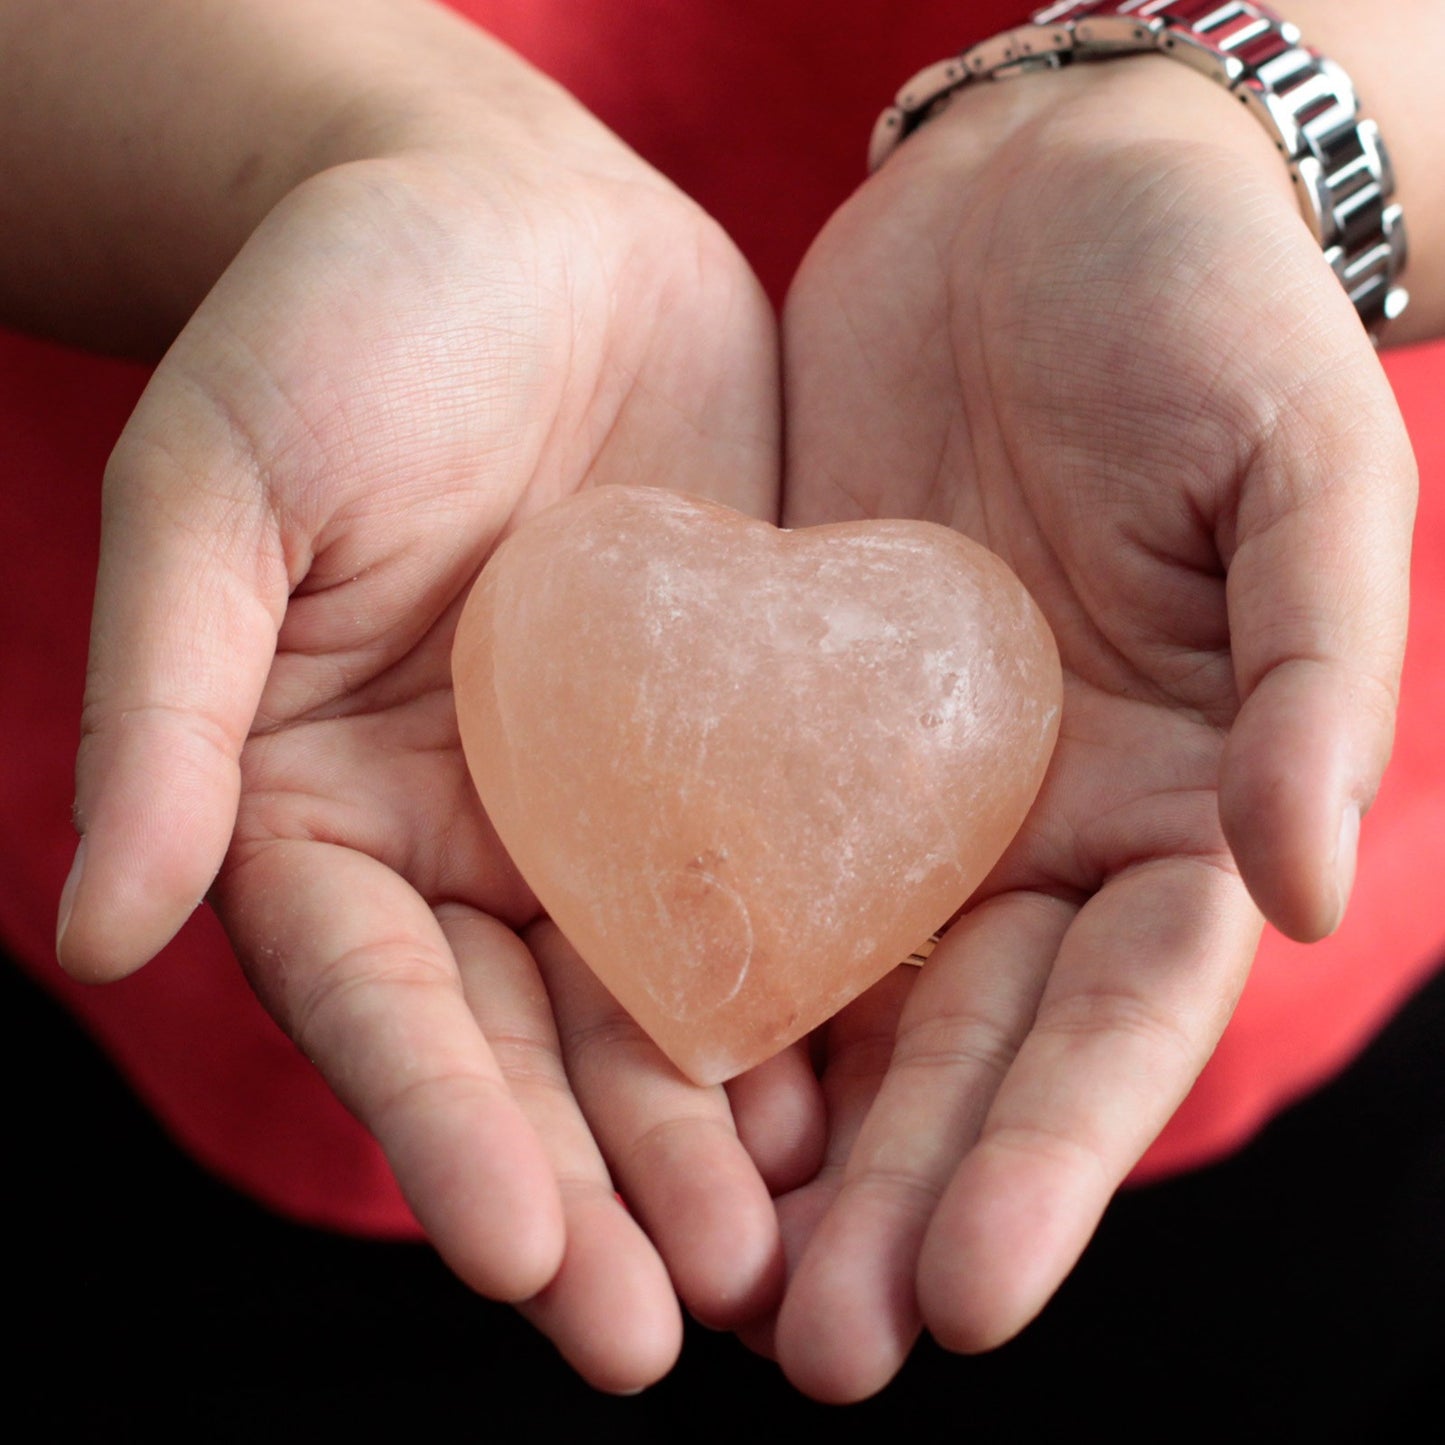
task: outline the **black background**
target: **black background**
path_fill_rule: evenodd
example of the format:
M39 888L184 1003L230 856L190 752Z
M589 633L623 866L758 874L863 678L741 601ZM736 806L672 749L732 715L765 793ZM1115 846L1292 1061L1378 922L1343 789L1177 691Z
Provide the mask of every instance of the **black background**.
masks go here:
M10 1257L4 1312L18 1343L3 1348L18 1439L256 1441L413 1439L562 1440L774 1440L817 1428L900 1429L913 1442L1045 1440L1101 1431L1114 1440L1246 1439L1308 1441L1438 1438L1445 1319L1445 975L1432 982L1344 1076L1282 1117L1252 1146L1222 1165L1118 1197L1084 1260L1041 1318L1014 1343L984 1358L956 1359L924 1342L891 1387L861 1406L823 1407L797 1396L774 1367L725 1337L690 1328L681 1364L657 1387L629 1400L601 1397L576 1380L544 1341L507 1309L470 1296L423 1247L356 1242L279 1221L211 1179L176 1150L71 1021L15 969L0 962L0 1001L9 1041L1 1063L9 1126L5 1191Z

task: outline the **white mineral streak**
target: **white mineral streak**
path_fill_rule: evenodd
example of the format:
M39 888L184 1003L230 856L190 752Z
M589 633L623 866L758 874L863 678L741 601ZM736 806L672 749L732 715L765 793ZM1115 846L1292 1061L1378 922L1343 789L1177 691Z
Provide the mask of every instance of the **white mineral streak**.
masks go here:
M1052 640L1030 599L997 559L943 527L895 521L784 531L679 495L651 489L605 488L543 512L504 544L487 567L458 629L455 662L459 716L467 758L494 826L533 890L591 967L685 1073L712 1083L767 1057L868 987L959 909L1015 832L1040 783L1057 728L1061 684Z

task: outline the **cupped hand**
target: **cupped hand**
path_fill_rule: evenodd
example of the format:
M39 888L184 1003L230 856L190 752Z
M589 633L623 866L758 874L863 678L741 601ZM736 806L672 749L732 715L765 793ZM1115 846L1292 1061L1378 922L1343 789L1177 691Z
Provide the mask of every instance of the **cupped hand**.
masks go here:
M1317 938L1336 925L1350 889L1357 831L1389 753L1403 635L1415 470L1394 402L1364 331L1299 217L1283 165L1261 129L1228 95L1166 59L1136 59L974 88L909 140L832 220L801 270L785 314L789 523L873 516L925 517L963 530L1007 559L1051 620L1066 672L1062 735L1043 791L1019 837L921 973L890 978L833 1023L824 1083L831 1113L827 1164L817 1179L780 1201L793 1275L768 1346L801 1388L825 1400L858 1399L887 1382L924 1325L949 1349L983 1350L1023 1328L1075 1263L1113 1192L1182 1098L1223 1030L1253 957L1263 913L1294 938Z
M586 485L660 480L772 517L780 465L774 319L751 274L714 224L544 81L521 74L507 109L411 116L371 154L322 170L290 191L255 230L166 355L116 449L105 487L103 548L77 785L82 848L65 900L59 954L71 973L96 980L122 976L155 954L209 891L258 995L385 1148L408 1200L448 1263L478 1291L523 1305L585 1377L606 1389L636 1389L668 1368L681 1340L676 1294L706 1322L725 1326L776 1303L783 1263L767 1185L806 1169L811 1082L786 1058L739 1087L736 1123L726 1093L686 1085L589 980L511 866L472 791L458 743L449 672L451 634L468 586L499 539L531 512Z

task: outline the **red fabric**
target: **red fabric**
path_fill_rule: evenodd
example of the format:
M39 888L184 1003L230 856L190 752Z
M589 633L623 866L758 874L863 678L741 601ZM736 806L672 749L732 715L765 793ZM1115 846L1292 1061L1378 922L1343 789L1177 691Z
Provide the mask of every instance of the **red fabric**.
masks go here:
M74 847L68 817L97 539L98 481L108 449L146 378L143 370L0 333L0 532L7 554L0 580L0 737L0 935L31 972L66 1002L183 1146L217 1174L276 1209L309 1223L388 1237L417 1232L376 1147L253 1001L210 915L199 916L161 957L131 980L97 991L70 983L51 963L55 903ZM563 83L725 223L778 298L813 233L860 179L867 135L879 105L914 68L1018 18L1023 6L997 2L892 8L871 0L694 0L478 0L462 6ZM1415 609L1396 763L1364 831L1355 905L1341 934L1308 952L1270 936L1231 1028L1199 1085L1138 1171L1145 1178L1191 1166L1237 1146L1277 1109L1343 1064L1433 964L1445 927L1434 889L1443 859L1435 822L1445 813L1445 741L1434 724L1445 704L1445 432L1431 418L1445 347L1390 358L1388 365L1421 455L1424 497L1414 570Z
M1412 610L1395 751L1381 791L1363 826L1355 890L1344 926L1330 939L1306 948L1269 929L1230 1027L1200 1080L1136 1172L1136 1179L1155 1178L1218 1157L1244 1142L1279 1109L1336 1073L1439 963L1445 942L1445 902L1439 889L1445 873L1445 732L1439 725L1445 705L1445 430L1438 401L1445 374L1445 343L1387 355L1386 367L1410 430L1420 465L1421 499L1411 571Z

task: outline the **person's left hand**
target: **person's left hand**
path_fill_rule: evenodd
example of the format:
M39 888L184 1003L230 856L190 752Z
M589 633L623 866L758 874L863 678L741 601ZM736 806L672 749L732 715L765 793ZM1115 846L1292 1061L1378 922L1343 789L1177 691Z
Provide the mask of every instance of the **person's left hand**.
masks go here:
M1360 323L1299 218L1282 166L1261 129L1224 94L1165 60L1142 59L977 88L908 141L832 220L803 266L785 313L789 456L785 521L798 525L858 517L919 516L959 528L1005 557L1029 587L1056 631L1066 676L1062 736L1043 791L1018 839L918 976L901 970L834 1021L828 1036L829 1161L819 1178L779 1202L794 1272L779 1317L752 1336L806 1393L835 1402L869 1395L892 1377L924 1324L946 1348L984 1350L1023 1328L1074 1265L1112 1194L1191 1086L1226 1024L1254 955L1263 912L1293 937L1319 937L1337 923L1352 881L1355 832L1389 754L1401 651L1415 470L1393 399Z

